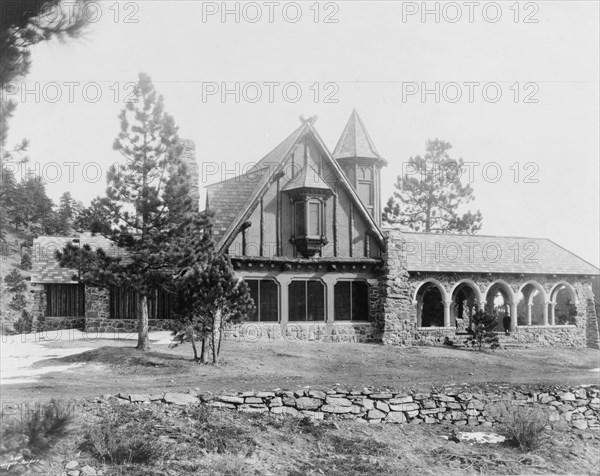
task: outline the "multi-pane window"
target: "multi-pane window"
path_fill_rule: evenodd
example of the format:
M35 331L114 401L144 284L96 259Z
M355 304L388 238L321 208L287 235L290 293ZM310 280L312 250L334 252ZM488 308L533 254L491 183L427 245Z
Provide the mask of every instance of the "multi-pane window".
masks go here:
M278 288L276 283L272 280L247 279L246 281L250 289L250 294L254 302L256 309L249 317L249 321L272 322L276 322L279 320L278 311Z
M309 280L307 281L292 281L289 286L289 321L325 321L325 288L322 282L315 280Z
M295 203L295 236L305 236L305 205L304 201L300 201Z
M47 308L46 316L51 317L83 317L85 314L85 288L83 284L45 284Z
M367 283L360 281L338 281L334 288L334 298L335 320L370 321L369 304L369 292Z

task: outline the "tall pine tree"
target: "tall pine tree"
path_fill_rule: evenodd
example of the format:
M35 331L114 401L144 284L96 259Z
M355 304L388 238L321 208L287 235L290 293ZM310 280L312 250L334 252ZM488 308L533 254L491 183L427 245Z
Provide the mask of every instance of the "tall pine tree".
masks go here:
M128 103L120 115L121 129L112 147L126 159L124 164L111 167L107 174L106 197L94 199L87 218L93 231L101 234L123 251L120 257L103 250L93 250L86 246L80 248L70 244L58 256L62 265L81 269L84 282L106 287L115 286L131 290L138 296L138 350L149 350L148 326L150 298L156 290L167 286L186 249L179 245L192 211L187 170L180 158L181 149L174 120L164 110L164 99L156 91L148 75L141 73L139 77L137 102Z
M446 233L456 232L474 233L481 229L482 216L480 211L473 212L469 211L461 215L459 209L474 199L472 187L468 184L463 185L461 178L464 164L462 159L456 160L450 157L448 153L452 144L436 139L426 142L426 152L424 156L411 157L406 168L406 174L398 177L393 195L388 201L383 213L383 221L393 224L399 224L415 231Z

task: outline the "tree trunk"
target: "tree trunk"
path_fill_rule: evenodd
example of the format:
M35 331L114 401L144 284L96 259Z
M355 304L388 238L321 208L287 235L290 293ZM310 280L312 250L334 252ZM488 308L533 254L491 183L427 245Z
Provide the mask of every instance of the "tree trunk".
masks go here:
M138 343L136 349L146 351L150 349L149 341L148 326L148 301L147 297L144 293L140 298L138 302L139 305L138 310Z
M195 339L194 331L192 326L189 330L191 338L191 343L193 348L194 358L194 362L198 363L198 354Z
M213 360L213 364L217 364L219 359L219 355L221 335L221 331L222 313L219 308L213 315L213 330L212 334Z
M202 348L202 353L201 362L204 363L208 363L209 359L209 349L210 345L209 338L207 337L203 337Z

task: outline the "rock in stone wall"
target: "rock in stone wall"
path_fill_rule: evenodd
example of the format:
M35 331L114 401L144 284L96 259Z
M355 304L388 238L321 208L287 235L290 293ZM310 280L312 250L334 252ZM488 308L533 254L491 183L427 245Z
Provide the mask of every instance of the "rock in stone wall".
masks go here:
M350 419L365 423L421 423L430 424L445 423L459 426L490 427L502 422L507 408L522 406L536 407L545 411L552 425L560 424L580 430L591 430L600 431L600 389L595 386L530 391L510 390L482 392L461 387L440 392L399 392L388 390L378 391L370 389L352 390L337 388L329 390L302 389L294 391L241 392L219 395L196 393L135 394L127 395L119 394L116 398L137 404L161 403L181 405L202 403L216 409L276 415L305 416L315 419Z
M298 323L292 322L285 325L274 323L248 322L225 329L225 338L230 341L253 342L264 340L271 342L278 340L284 340L288 342L340 342L371 343L380 341L380 332L372 323L358 323L354 324L346 323L335 323L331 324L325 323Z

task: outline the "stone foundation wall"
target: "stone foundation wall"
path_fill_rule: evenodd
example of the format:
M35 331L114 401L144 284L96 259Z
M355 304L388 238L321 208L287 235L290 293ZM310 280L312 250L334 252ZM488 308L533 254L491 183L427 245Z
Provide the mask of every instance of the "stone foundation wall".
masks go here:
M561 326L518 326L515 332L511 334L512 340L518 343L529 344L537 346L546 347L550 346L557 347L585 347L586 343L585 336L577 326L569 325Z
M292 322L285 325L277 323L269 323L247 322L233 327L226 330L225 339L230 340L248 342L256 342L262 340L272 341L282 339L289 342L305 341L310 342L338 342L371 343L380 341L380 332L373 323L335 323L331 324L323 323L298 323Z
M409 392L377 391L368 389L358 390L334 389L325 391L311 390L252 392L241 392L216 396L211 394L181 393L117 395L119 399L139 404L162 403L182 405L203 403L215 409L300 417L306 416L316 419L351 419L363 423L417 423L434 424L445 423L454 425L489 428L503 421L503 410L508 406L527 406L538 407L546 412L552 425L561 425L581 430L600 430L600 389L596 386L532 391L511 390L478 392L462 388L448 389L443 392Z
M44 317L40 320L37 321L36 332L44 331L51 331L63 329L72 329L85 330L85 319L82 315L81 317Z

